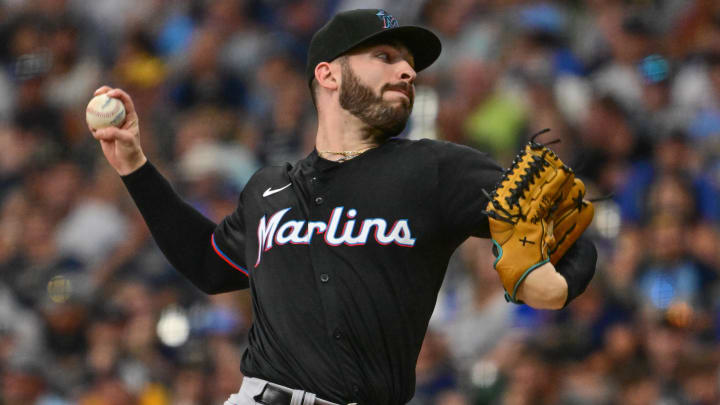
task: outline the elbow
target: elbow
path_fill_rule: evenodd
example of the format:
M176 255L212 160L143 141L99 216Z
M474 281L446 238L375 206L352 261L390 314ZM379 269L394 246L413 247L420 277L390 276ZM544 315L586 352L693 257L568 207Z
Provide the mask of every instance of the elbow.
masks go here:
M196 285L199 290L208 295L214 295L219 294L223 292L225 292L217 286L211 285Z
M206 254L205 259L202 263L198 263L193 266L194 271L188 271L184 273L197 288L204 293L209 295L213 295L245 289L249 287L249 281L248 274L223 260L213 251L209 250Z
M217 285L213 285L215 284L199 278L193 277L186 274L183 274L188 281L197 289L203 293L209 295L214 295L223 292Z
M245 288L245 286L222 282L217 282L213 283L209 283L195 284L197 288L207 295L215 295L238 290Z
M249 279L245 275L240 276L230 273L233 275L227 277L215 279L213 282L204 282L201 284L194 284L203 292L209 295L213 295L242 290L249 288Z

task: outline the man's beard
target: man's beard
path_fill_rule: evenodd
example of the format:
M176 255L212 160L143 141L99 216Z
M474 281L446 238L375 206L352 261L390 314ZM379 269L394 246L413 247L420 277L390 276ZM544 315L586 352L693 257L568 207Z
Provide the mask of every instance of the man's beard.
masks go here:
M404 82L383 86L379 95L375 94L371 88L362 84L347 62L343 60L341 64L342 70L342 82L339 97L340 106L360 119L371 128L371 135L379 141L383 141L399 134L405 127L413 106L412 86ZM409 101L405 100L397 107L382 99L382 94L389 89L403 89L408 95Z

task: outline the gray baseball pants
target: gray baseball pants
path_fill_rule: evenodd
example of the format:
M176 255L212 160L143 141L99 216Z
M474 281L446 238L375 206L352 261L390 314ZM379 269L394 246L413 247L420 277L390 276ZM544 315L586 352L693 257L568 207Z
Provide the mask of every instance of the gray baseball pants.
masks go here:
M295 390L257 378L248 377L244 377L239 392L230 396L223 405L262 405L262 402L257 402L255 398L262 394L268 384L292 393L291 401L289 405L340 405L316 398L316 395L302 390Z

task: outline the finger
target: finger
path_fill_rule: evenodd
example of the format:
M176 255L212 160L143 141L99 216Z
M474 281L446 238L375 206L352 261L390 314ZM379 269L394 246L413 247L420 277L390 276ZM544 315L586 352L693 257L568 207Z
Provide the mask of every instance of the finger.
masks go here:
M107 94L109 97L118 98L123 102L126 112L126 116L129 116L135 114L135 110L133 102L130 96L124 91L118 88L110 90Z
M129 130L133 129L133 130L137 131L138 125L138 119L136 115L132 116L126 116L126 118L123 124L120 128L124 130Z
M97 130L97 129L92 127L88 121L86 119L86 124L88 129L89 129L90 132L94 134Z
M103 86L95 90L94 95L95 96L105 93L106 93L111 90L112 90L112 88L106 85Z
M106 128L102 128L104 129L95 130L92 134L95 139L105 141L113 141L115 140L117 135L116 131L111 131L113 130Z
M112 141L119 141L123 143L128 143L132 142L133 135L128 131L122 130L118 128L114 127L107 127L95 131L93 134L94 137L99 140Z
M110 146L112 145L114 141L110 141L102 139L99 140L99 141L101 145L106 146L104 145Z

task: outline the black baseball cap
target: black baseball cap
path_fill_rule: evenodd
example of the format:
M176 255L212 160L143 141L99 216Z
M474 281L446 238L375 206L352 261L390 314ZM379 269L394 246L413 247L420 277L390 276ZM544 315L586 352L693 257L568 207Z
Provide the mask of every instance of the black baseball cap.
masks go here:
M439 38L429 30L418 26L400 26L396 18L383 9L359 9L342 12L337 14L315 33L310 43L307 60L306 75L310 84L314 76L315 67L322 62L330 62L345 53L358 46L370 41L395 40L405 45L412 54L415 61L415 71L419 72L432 64L439 57L441 50L441 44Z

